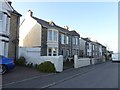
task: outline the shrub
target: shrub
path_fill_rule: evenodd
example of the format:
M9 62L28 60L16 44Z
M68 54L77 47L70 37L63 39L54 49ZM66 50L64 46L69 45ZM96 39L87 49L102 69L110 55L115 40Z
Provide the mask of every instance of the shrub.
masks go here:
M26 64L26 59L24 57L20 57L19 59L15 61L15 62L16 65L20 65L25 66Z
M47 62L44 62L38 65L37 68L39 71L44 72L49 72L47 73L51 72L55 72L56 71L55 68L54 64L49 61L45 61Z

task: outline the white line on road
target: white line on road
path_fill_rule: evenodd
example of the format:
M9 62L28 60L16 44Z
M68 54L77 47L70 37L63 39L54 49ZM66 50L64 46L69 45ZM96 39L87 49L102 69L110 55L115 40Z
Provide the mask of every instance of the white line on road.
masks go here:
M34 79L41 77L45 77L50 76L55 74L57 73L53 73L51 74L45 75L37 76L30 78L25 79L18 81L12 82L7 84L1 85L0 86L5 86L13 84L22 82Z

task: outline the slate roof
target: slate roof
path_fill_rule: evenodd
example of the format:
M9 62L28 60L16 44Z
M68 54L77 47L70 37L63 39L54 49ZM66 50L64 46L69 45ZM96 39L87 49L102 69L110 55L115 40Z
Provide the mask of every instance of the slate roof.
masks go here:
M70 34L73 36L79 36L80 38L80 35L74 30L69 32L71 33Z
M33 17L32 15L33 20L34 19L40 24L45 27L50 28L54 28L60 30L64 32L70 32L64 28L61 27L57 25L53 22L54 25L53 26L50 24L51 23L44 20L40 19L36 17Z
M88 38L82 38L82 37L80 38L88 42L93 42Z

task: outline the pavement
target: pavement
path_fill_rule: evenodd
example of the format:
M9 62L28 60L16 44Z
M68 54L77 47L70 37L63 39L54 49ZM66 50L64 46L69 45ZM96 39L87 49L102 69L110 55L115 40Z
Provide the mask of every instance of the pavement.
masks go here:
M95 65L92 65L76 69L72 68L62 71L64 72L58 73L40 73L40 72L27 68L23 70L25 71L17 70L22 67L15 68L17 69L10 72L5 75L3 75L3 83L2 87L5 88L66 88L64 87L71 88L72 87L87 88L85 87L90 88L100 87L107 88L117 88L118 86L118 72L117 63L108 62L104 63ZM15 73L16 70L16 75ZM102 83L104 84L101 84ZM106 84L107 83L109 84Z

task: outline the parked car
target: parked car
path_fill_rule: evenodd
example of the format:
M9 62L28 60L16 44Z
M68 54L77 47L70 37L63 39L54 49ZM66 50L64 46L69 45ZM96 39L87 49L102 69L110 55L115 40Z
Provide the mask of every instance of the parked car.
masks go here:
M4 74L8 71L14 68L15 67L14 60L11 58L7 58L3 56L0 55L0 74Z
M115 62L120 62L120 53L116 53L112 54L112 61Z

